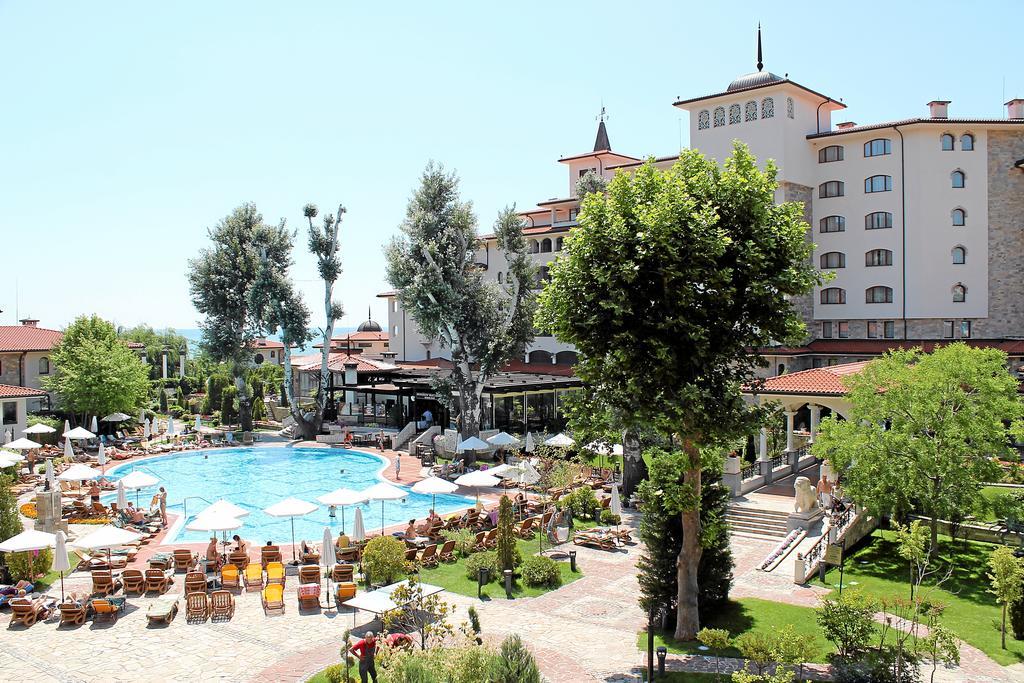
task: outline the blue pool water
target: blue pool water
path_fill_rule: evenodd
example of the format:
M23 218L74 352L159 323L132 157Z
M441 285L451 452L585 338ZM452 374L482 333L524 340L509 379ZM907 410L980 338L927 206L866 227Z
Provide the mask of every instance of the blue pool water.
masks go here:
M277 518L264 514L262 510L290 496L319 505L317 497L341 487L360 491L382 481L381 472L386 465L384 460L372 454L335 448L314 448L253 447L176 453L147 460L134 465L129 463L108 471L108 477L113 481L137 468L161 480L155 487L139 490L139 501L145 509L161 484L168 492L168 512L180 516L187 511L185 522L176 523L167 542L208 540L211 533L188 531L183 527L212 502L223 498L251 512L241 520L245 525L235 533L261 546L268 540L284 544L291 541L291 521L287 518ZM319 543L326 525L336 536L342 528L342 509L338 508L335 519L329 518L327 506L322 506L305 517L295 517L295 539ZM424 519L432 506L432 496L410 492L406 500L384 501L384 526L408 522L410 518ZM381 502L375 501L345 508L345 531L351 532L356 507L361 508L366 532L371 533L381 528ZM437 495L436 500L437 513L443 514L473 505L474 499L455 495ZM128 500L135 502L135 491L127 491ZM105 495L103 501L109 503L116 495Z

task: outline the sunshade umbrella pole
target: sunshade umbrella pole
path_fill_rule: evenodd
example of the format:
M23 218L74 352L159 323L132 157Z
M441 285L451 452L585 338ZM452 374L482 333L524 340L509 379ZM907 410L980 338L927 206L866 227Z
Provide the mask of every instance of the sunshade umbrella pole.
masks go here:
M384 534L384 499L382 499L381 502L382 506L381 535L382 537Z
M293 550L293 565L298 565L297 556L295 546L294 517L290 517L291 525L291 530Z

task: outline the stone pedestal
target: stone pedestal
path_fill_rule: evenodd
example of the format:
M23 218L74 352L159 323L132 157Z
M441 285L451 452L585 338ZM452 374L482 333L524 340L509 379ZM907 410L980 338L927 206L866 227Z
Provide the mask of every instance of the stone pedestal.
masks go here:
M51 533L55 533L59 530L67 533L67 523L62 518L61 494L59 490L38 491L35 500L37 515L34 525L35 530Z
M824 517L824 512L816 506L815 509L809 512L793 512L789 514L787 521L787 528L790 532L795 529L803 529L808 530Z
M741 467L741 462L738 457L731 455L725 459L722 479L723 485L729 488L733 497L740 495L741 477L740 473Z

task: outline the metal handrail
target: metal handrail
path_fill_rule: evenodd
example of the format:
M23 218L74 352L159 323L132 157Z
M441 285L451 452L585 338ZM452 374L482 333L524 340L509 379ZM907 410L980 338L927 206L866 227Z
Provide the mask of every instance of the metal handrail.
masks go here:
M183 508L183 517L186 521L188 517L187 510L187 501L191 499L198 499L203 501L210 505L211 503L210 501L201 496L187 496L182 500Z

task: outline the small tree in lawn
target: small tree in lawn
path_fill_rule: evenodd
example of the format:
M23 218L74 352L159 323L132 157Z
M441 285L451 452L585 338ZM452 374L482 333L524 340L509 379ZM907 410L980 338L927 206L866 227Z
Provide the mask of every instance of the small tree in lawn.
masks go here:
M460 409L462 438L479 435L482 394L486 381L513 359L521 356L532 335L534 300L532 289L532 270L522 232L522 220L512 208L501 211L494 226L498 252L502 252L509 271L505 284L485 282L475 254L480 245L476 232L476 218L469 203L460 201L457 177L430 163L422 175L421 182L409 202L400 235L386 249L387 279L397 291L397 297L427 339L438 339L450 352L453 365L449 376L435 378L436 394L446 400L456 392Z
M1022 598L1022 579L1024 579L1024 564L1021 559L1016 557L1013 550L1006 546L1000 546L990 554L988 577L991 583L990 592L995 595L998 603L1002 605L1001 632L1001 647L1006 650L1006 622L1008 605Z
M496 550L499 569L504 570L510 570L514 569L515 560L516 542L514 531L513 508L512 503L508 496L503 495L500 499L496 539Z
M680 514L685 535L676 568L678 586L676 639L692 640L700 628L699 607L701 448L746 434L758 417L741 398L740 387L756 380L756 369L766 363L749 349L803 337L804 327L789 298L808 292L819 279L810 262L811 251L801 204L775 204L776 167L768 160L763 173L746 147L739 143L722 168L696 151L684 151L673 168L663 172L647 162L632 175L619 173L604 192L591 193L583 201L578 227L569 233L565 254L551 267L552 280L542 293L537 325L576 347L580 357L575 373L630 426L648 425L674 437L689 459L683 481L690 492Z
M831 594L825 597L817 610L817 622L825 638L836 646L838 658L851 659L866 648L875 631L874 614L877 606L874 600L857 590L847 590L842 595Z
M935 604L928 607L926 614L928 621L928 634L918 640L918 645L932 665L930 676L930 682L934 683L935 674L939 663L947 666L960 665L960 640L948 629L938 622L944 608Z
M496 679L505 683L540 683L541 679L539 668L532 654L526 647L518 634L513 633L506 637L501 644L500 657L498 664L498 675Z
M1010 455L1011 436L1021 434L1020 420L1024 413L1018 392L1018 381L1006 371L1006 354L996 349L973 348L956 342L924 355L919 349L892 351L867 365L860 374L845 376L851 408L846 420L825 419L813 447L816 456L826 458L843 476L843 488L855 501L877 513L904 513L916 508L931 519L931 548L938 543L938 520L978 509L982 483L999 476L998 457Z
M705 627L700 630L697 635L697 640L711 651L714 656L715 670L715 680L718 681L720 677L720 657L724 651L730 646L731 640L729 632L724 629L713 629Z
M454 610L454 606L444 601L440 593L425 595L420 580L414 575L409 577L408 582L395 588L391 595L393 602L403 606L386 613L381 617L386 631L398 625L404 632L415 631L420 637L421 649L426 649L429 641L439 642L454 633L454 627L447 620Z

